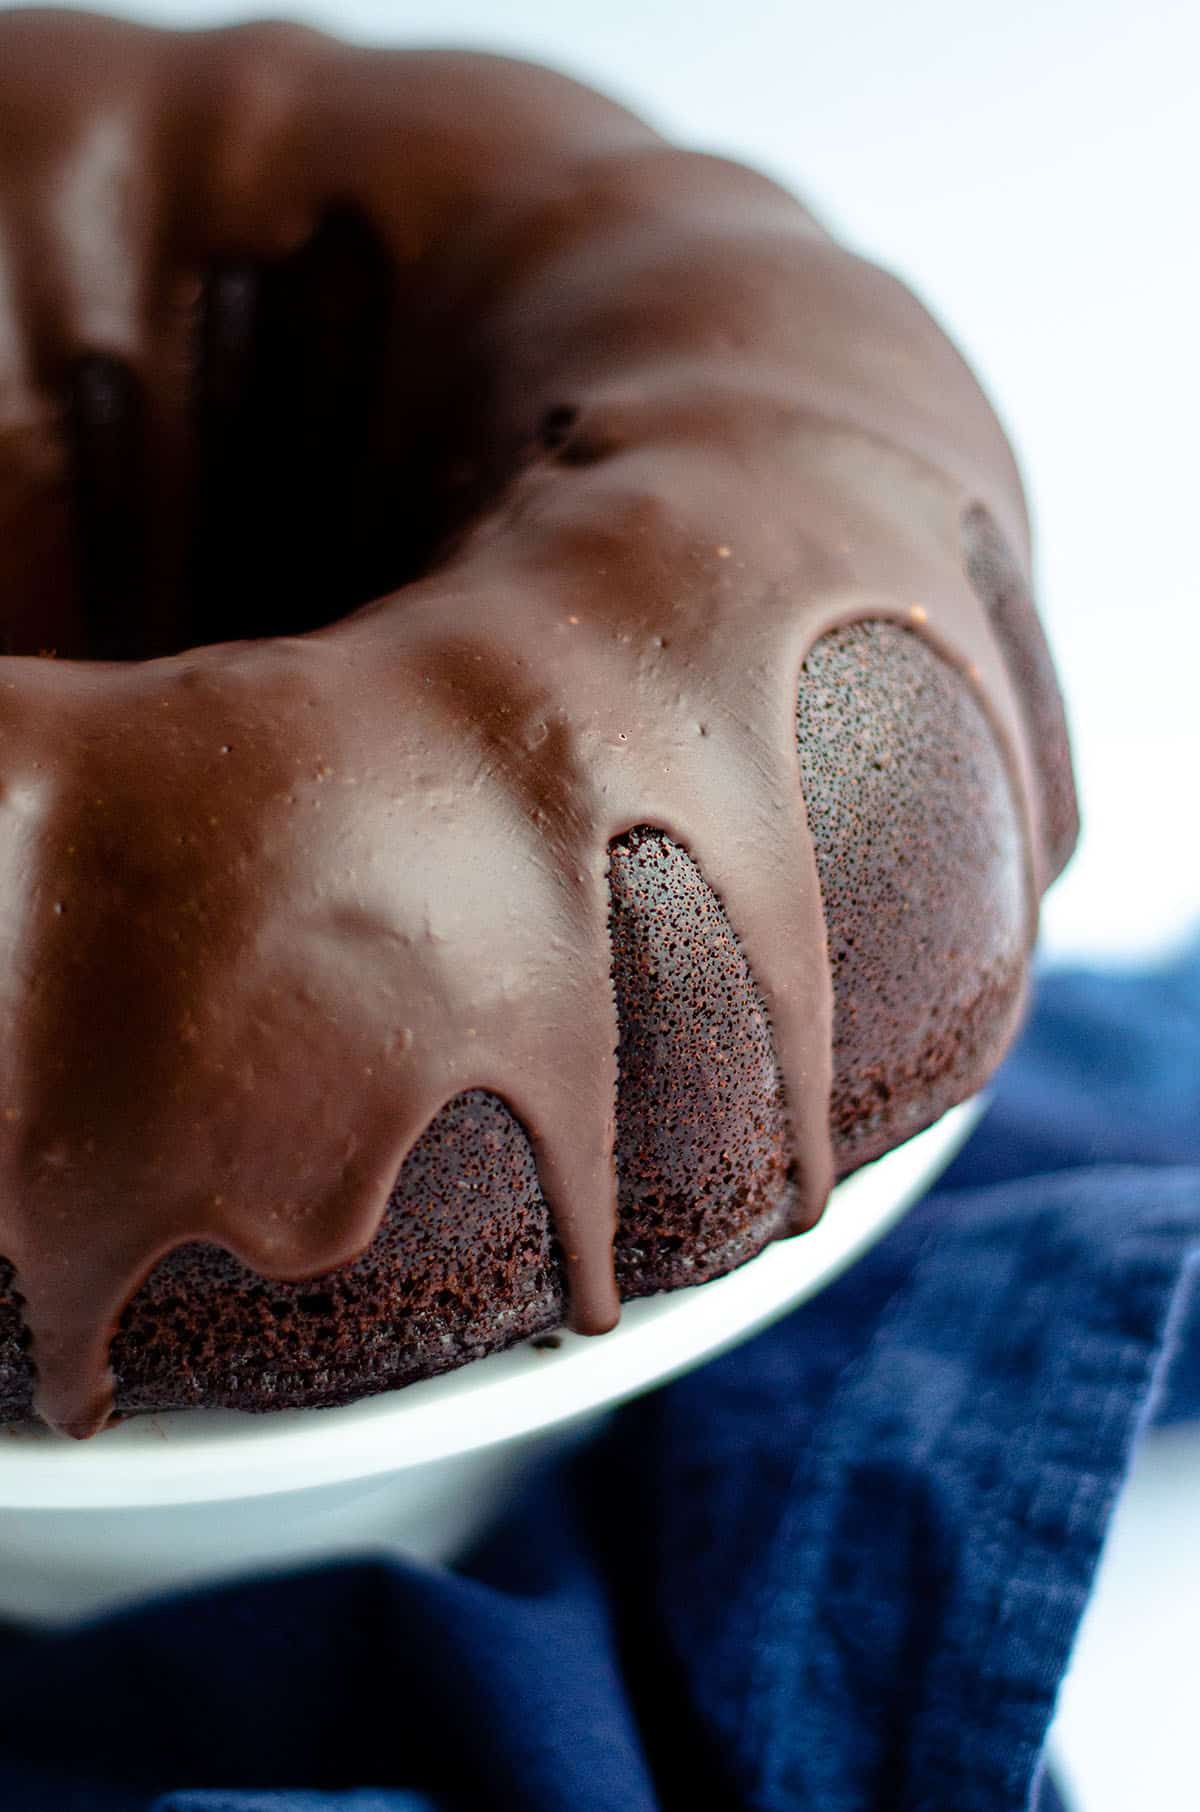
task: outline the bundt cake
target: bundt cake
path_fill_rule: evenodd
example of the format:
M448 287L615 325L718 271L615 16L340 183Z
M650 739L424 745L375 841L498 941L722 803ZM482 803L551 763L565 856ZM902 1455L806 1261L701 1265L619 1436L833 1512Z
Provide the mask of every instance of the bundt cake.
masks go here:
M338 1403L426 1376L561 1324L601 1333L625 1299L712 1278L819 1216L832 1181L912 1135L988 1078L1017 1022L1040 894L1070 853L1076 822L1062 705L1030 599L1028 528L1015 464L992 411L950 343L902 285L837 244L793 198L747 168L674 148L624 109L546 70L480 54L368 51L280 25L177 34L58 12L0 16L0 892L4 1017L0 1110L0 1415L87 1436L115 1413L209 1404L255 1409Z

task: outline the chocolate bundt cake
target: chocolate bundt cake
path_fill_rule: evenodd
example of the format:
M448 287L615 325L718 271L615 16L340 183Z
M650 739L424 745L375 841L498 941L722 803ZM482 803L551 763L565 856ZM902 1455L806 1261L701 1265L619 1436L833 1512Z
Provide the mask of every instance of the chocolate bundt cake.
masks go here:
M372 52L278 25L176 34L57 12L0 16L0 839L4 1025L0 1075L0 1414L89 1435L116 1412L210 1404L256 1409L337 1403L431 1374L562 1323L601 1333L627 1298L709 1279L814 1222L834 1180L912 1135L988 1078L1017 1022L1040 894L1070 853L1076 822L1062 706L1030 599L1028 530L1017 471L993 412L943 334L899 283L839 246L793 198L746 168L674 148L622 108L546 70L476 54Z

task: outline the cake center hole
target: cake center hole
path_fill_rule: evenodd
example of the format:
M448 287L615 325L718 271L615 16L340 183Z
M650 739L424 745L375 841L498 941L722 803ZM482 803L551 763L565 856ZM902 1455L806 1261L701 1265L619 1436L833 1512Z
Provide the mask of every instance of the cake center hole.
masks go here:
M335 621L420 574L466 508L454 456L465 408L437 385L448 368L465 399L471 383L457 354L441 357L433 311L405 293L373 230L354 210L331 211L302 249L270 267L230 263L210 270L175 374L139 376L114 357L86 355L73 370L69 406L75 596L72 611L45 625L20 610L6 629L6 652L135 660L220 641L300 633Z

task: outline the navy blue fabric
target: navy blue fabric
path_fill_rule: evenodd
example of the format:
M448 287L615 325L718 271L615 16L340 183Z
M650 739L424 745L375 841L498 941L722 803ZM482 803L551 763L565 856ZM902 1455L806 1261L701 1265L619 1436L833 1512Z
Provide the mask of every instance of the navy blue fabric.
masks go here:
M1052 1804L1039 1772L1044 1737L1110 1515L1140 1429L1164 1403L1171 1357L1182 1353L1200 1257L1200 951L1153 977L1051 976L1023 1044L1000 1078L986 1121L939 1189L836 1285L753 1341L617 1415L602 1435L540 1477L456 1571L376 1559L200 1592L54 1634L0 1632L0 1805L18 1812L608 1812L1020 1812ZM1200 1412L1200 1380L1178 1366L1174 1413Z
M981 1184L1094 1165L1200 1166L1200 947L1199 943L1174 962L1153 971L1064 970L1039 977L1035 1010L1018 1048L1001 1073L990 1112L945 1179L944 1187Z

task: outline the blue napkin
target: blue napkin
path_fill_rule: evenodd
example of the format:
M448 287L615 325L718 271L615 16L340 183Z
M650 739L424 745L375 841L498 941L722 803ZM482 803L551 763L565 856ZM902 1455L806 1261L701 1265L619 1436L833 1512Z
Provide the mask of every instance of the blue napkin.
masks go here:
M841 1282L747 1345L619 1414L599 1439L544 1474L455 1572L374 1559L192 1594L54 1635L0 1632L0 1806L20 1812L592 1812L1015 1812L1046 1805L1038 1758L1111 1512L1139 1432L1167 1399L1200 1256L1200 952L1152 975L1052 977L982 1126L939 1189ZM1200 1413L1200 1368L1175 1367L1171 1413Z

